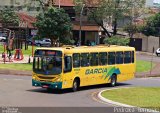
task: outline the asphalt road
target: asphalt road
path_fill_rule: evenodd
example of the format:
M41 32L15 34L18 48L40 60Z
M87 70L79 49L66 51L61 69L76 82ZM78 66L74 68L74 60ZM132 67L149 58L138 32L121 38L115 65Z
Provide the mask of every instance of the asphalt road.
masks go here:
M160 62L160 57L158 57L154 55L153 56L151 55L145 55L137 54L136 56L138 60L142 60L151 61L152 60L154 62Z
M97 98L97 92L104 89L109 88L111 88L106 85L102 85L86 87L81 88L81 90L77 92L73 92L69 90L57 91L49 92L48 93L46 89L32 87L31 84L31 77L27 76L23 76L5 75L0 75L0 81L1 85L0 90L0 106L11 106L30 107L104 107L113 106L108 104L104 103ZM137 78L126 82L120 83L119 83L117 87L126 87L141 86L145 86L160 87L160 78L143 78L139 79Z

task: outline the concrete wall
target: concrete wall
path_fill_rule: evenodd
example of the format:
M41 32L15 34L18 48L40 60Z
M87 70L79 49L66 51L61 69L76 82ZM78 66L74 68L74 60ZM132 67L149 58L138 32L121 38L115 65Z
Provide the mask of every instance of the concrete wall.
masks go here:
M150 37L146 37L142 39L142 51L147 52L151 52L152 54L153 50L153 46L154 48L154 53L157 49L158 48L159 48L160 43L159 45L160 39L159 37L148 36Z
M155 50L158 48L159 48L159 37L155 37L152 36L148 37L148 52L152 52L153 50L153 46ZM155 51L154 50L154 52L155 52Z
M144 37L146 38L142 38L142 51L147 52L148 48L148 37Z

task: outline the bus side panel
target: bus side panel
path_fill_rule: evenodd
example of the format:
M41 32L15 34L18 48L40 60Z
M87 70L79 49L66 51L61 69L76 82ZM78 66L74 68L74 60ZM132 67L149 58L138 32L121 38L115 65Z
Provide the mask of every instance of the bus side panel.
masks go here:
M134 78L135 70L135 64L124 64L121 66L116 66L120 69L121 73L120 75L117 75L117 82L120 82L129 80Z
M62 89L69 88L73 87L72 86L73 79L73 75L72 72L67 72L69 73L64 73L62 76Z

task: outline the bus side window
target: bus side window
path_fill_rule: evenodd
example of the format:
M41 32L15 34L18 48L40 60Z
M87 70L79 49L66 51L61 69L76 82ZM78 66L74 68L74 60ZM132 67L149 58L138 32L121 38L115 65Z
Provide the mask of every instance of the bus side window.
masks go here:
M72 68L72 60L71 56L65 56L64 61L64 72L71 72Z
M75 53L74 55L73 53L73 67L76 68L80 67L80 54L79 53Z
M108 65L114 65L115 63L115 52L109 52L108 55Z
M129 51L125 51L124 54L124 63L131 63L131 52Z
M90 65L89 62L89 54L87 53L82 53L81 56L81 67L86 67Z
M132 63L134 63L134 51L132 51Z
M103 53L99 53L99 65L107 65L107 53L105 52L101 52Z
M123 64L123 52L116 52L116 64Z
M98 53L90 53L90 66L98 66Z

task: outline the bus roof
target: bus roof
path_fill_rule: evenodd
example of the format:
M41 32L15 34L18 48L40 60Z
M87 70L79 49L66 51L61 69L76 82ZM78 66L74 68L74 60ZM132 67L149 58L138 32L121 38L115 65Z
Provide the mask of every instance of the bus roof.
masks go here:
M67 46L57 47L43 48L38 48L36 49L45 50L57 50L67 53L74 53L89 52L102 52L117 51L135 51L135 48L133 47L124 46L110 45L111 46L103 45L98 45L96 46L77 46L79 47L73 46Z

